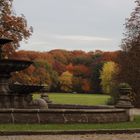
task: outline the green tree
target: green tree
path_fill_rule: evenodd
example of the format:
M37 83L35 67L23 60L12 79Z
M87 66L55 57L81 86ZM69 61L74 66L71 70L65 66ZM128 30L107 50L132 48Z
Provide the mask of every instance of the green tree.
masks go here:
M72 92L72 78L73 76L70 72L66 71L67 72L63 72L59 78L60 83L60 87L61 91L66 92Z
M9 38L13 40L14 41L11 45L6 47L6 50L8 50L8 52L12 52L13 51L19 47L19 42L23 40L23 39L26 40L28 39L32 32L32 27L30 27L28 28L26 19L25 19L24 15L17 16L16 13L14 13L12 6L13 0L0 0L0 37L7 38Z
M112 89L114 85L114 77L117 73L118 72L118 68L116 63L109 61L111 62L108 62L104 63L102 70L100 73L101 83L102 88L103 92L104 93L108 94L111 93Z
M100 74L100 70L101 72L103 65L103 61L102 63L100 62L96 64L95 64L91 67L92 71L91 78L91 83L93 86L92 85L93 93L102 93L101 86L100 82L101 84Z

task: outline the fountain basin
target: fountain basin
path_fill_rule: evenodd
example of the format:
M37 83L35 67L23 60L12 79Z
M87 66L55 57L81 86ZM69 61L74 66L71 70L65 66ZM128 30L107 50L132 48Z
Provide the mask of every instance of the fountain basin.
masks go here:
M0 45L4 45L4 44L12 42L13 40L5 38L1 38L0 41Z
M16 84L12 84L11 83L10 88L13 92L14 93L23 94L27 94L37 92L42 92L46 90L47 90L47 86L41 85L28 85Z
M106 123L123 122L130 121L130 116L127 111L128 110L122 109L101 109L93 110L69 109L0 109L0 124L10 123L17 124L40 124L59 123L63 124L72 123Z
M12 72L20 71L25 69L29 67L33 62L25 60L13 60L5 59L1 59L0 62L0 74L10 74Z

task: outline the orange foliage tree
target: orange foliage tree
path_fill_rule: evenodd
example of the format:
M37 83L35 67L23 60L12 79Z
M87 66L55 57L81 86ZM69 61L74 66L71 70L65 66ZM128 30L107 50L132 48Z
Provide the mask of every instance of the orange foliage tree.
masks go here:
M13 11L12 6L13 0L0 0L0 37L7 38L9 38L13 40L14 41L11 46L7 45L6 47L6 51L8 48L8 52L12 52L19 47L19 42L23 40L23 39L27 40L31 34L32 32L32 27L30 27L28 28L26 19L25 19L24 15L17 16Z

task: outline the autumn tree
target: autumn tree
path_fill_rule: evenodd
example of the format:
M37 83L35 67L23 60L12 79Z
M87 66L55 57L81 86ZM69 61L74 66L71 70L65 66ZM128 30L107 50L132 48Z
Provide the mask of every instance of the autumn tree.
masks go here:
M77 65L73 66L73 69L71 66L72 70L71 68L70 70L70 65L66 68L69 68L68 71L69 69L72 74L73 72L73 75L77 77L81 77L86 78L84 77L89 77L91 72L90 73L90 69L84 65Z
M89 93L91 89L91 87L90 83L88 79L82 79L82 89L84 93Z
M53 59L62 63L63 64L67 64L67 62L68 64L66 55L67 51L63 50L55 49L57 50L53 50L49 52L53 57Z
M53 64L52 65L53 69L58 72L59 76L60 75L64 72L66 71L65 65L60 62L56 60L55 60Z
M34 64L36 67L35 73L32 74L37 76L36 77L40 77L40 81L39 79L37 80L42 82L42 84L46 84L44 83L48 84L50 92L51 91L57 91L59 79L58 80L58 75L57 71L54 70L51 64L46 61L48 60L36 60L34 63ZM37 70L39 72L40 70L40 73L37 73L37 75L36 74Z
M81 77L77 77L73 76L72 81L72 83L73 91L78 93L82 93L83 91L82 84L83 86L83 79Z
M135 0L136 4L137 4L135 8L131 14L129 18L126 19L125 27L126 31L124 34L124 38L122 41L122 42L121 46L123 50L119 57L119 62L118 62L120 66L120 70L121 70L119 75L119 79L121 82L125 82L132 86L133 89L136 95L135 98L135 105L140 106L140 85L139 87L140 79L140 0Z
M60 86L61 91L66 92L72 92L72 79L73 75L69 72L67 71L63 73L62 73L60 77L59 76Z
M117 64L113 62L109 61L111 62L108 62L104 64L101 73L100 71L101 84L103 92L104 93L108 94L111 93L112 89L113 88L115 83L114 81L116 74L117 76L118 69Z
M8 38L13 40L13 42L10 46L8 45L6 46L6 50L8 50L8 52L12 52L19 47L19 45L20 41L25 40L27 40L31 34L32 32L32 27L30 27L28 28L26 19L25 19L24 15L17 16L13 9L12 5L13 1L14 0L0 0L0 37L4 38Z
M72 58L72 63L76 65L81 64L85 65L89 65L92 61L92 58L86 53L85 54L79 55Z

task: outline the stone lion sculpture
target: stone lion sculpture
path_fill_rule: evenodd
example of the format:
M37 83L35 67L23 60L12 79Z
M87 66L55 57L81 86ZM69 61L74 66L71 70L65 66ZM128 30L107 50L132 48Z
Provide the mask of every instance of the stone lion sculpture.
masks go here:
M48 105L46 101L44 99L40 98L38 99L36 99L31 102L30 105L36 108L43 109L48 109Z

